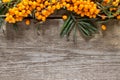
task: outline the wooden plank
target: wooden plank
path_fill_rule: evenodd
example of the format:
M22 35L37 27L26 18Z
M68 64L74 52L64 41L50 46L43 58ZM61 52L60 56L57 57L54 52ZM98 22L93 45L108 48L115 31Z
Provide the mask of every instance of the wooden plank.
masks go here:
M112 40L110 35L103 38L100 37L102 36L97 36L97 38L95 38L88 43L84 41L80 36L78 39L78 44L76 45L73 44L72 39L68 42L64 39L59 38L59 34L60 26L64 23L58 20L48 20L46 23L42 24L39 31L41 33L38 36L37 31L33 23L29 26L25 26L24 22L19 23L19 29L17 32L13 30L14 29L7 25L7 36L3 35L1 30L0 33L0 62L0 80L120 80L120 51L119 38L118 34L112 35ZM112 45L108 42L116 39L118 43L119 44ZM44 34L42 36L41 32L42 34L44 30ZM54 21L54 24L50 24L53 23ZM10 38L5 38L8 37Z
M115 52L110 52L90 50L80 50L55 48L41 48L41 49L37 47L27 48L21 47L23 48L12 48L14 49L9 48L7 49L1 48L4 49L3 53L0 53L0 76L1 80L43 80L82 80L80 79L89 80L119 80L120 78L120 52L114 53ZM35 49L37 48L38 50Z

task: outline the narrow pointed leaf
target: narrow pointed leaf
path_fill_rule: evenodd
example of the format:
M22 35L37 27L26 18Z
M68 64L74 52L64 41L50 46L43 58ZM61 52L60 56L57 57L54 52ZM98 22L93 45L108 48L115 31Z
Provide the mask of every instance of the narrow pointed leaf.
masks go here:
M72 22L73 24L73 20L71 19L68 24L65 28L62 34L61 33L61 37L62 37L68 33L69 27L70 29Z
M77 28L75 24L73 35L73 40L75 44L77 41Z
M90 36L90 32L89 31L85 29L83 24L78 24L82 26L78 28L82 28L80 29L83 30L84 33L88 36Z
M71 18L70 15L68 18L64 23L61 30L60 35L62 37L65 29L67 26Z

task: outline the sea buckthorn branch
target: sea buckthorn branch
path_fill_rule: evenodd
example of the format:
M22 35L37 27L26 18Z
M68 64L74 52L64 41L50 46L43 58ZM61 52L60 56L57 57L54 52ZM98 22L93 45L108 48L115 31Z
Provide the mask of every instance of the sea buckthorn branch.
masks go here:
M74 16L73 12L72 14L71 12L68 16L68 17L67 21L66 19L62 27L60 35L62 37L66 36L67 40L69 40L69 37L71 33L75 34L73 35L73 40L76 44L77 38L77 34L75 33L78 33L79 32L85 40L86 39L93 37L93 34L98 32L98 30L95 24L93 23L97 20L95 19L89 19L88 17L84 18L80 17L82 18L78 17L80 18Z
M90 18L96 18L96 16L100 15L102 15L98 13L105 12L102 14L110 18L115 17L119 17L119 15L120 1L118 0L104 0L100 3L101 7L97 4L95 3L99 3L99 2L92 0L94 1L88 0L46 0L48 1L44 0L23 0L18 4L16 4L18 5L14 7L9 9L8 13L6 15L6 21L12 23L19 22L17 21L21 21L25 18L24 17L28 17L35 8L35 11L36 9L35 14L36 19L40 20L45 21L48 16L54 13L55 10L58 10L62 8L66 8L66 10L68 10L72 12L74 12L82 17L87 16ZM5 1L3 0L3 3L9 2L7 0ZM23 17L22 15L23 14L26 13ZM23 8L26 6L26 9ZM111 15L109 14L110 12L111 14ZM103 17L104 16L100 17L103 18ZM97 8L99 7L99 9ZM109 8L109 12L108 10ZM13 12L14 11L16 12ZM12 14L13 13L15 14Z
M95 3L88 0L63 0L59 1L59 0L58 1L54 0L51 1L47 0L48 1L42 0L33 0L35 1L29 0L23 0L18 4L16 4L18 5L10 9L9 10L7 14L6 13L6 18L5 20L10 23L15 23L19 21L21 21L25 18L23 17L28 17L30 15L33 10L35 10L35 15L36 19L40 20L45 21L48 16L54 13L55 10L58 10L62 8L66 8L66 10L73 11L77 14L81 16L81 17L88 16L90 18L96 18L96 16L100 11L101 10L97 9L97 5Z
M103 19L110 18L108 19L113 18L120 19L118 18L120 15L120 1L118 0L103 0L103 2L102 3L98 3L97 1L97 4L99 8L100 10L101 8L101 12L97 15L102 15L101 18ZM105 18L105 16L106 16L106 17Z
M57 11L64 10L65 12L61 17L65 22L63 26L63 28L61 32L61 35L67 35L68 37L72 30L76 30L72 32L74 32L78 30L82 34L89 37L90 36L94 33L97 32L97 29L91 21L97 19L98 23L100 21L105 21L111 19L116 19L120 20L120 0L18 0L2 0L2 6L3 4L4 8L2 8L0 4L0 17L4 17L3 15L5 15L5 22L6 21L9 23L16 23L23 20L24 19L26 19L25 22L28 26L30 24L30 20L29 20L25 18L34 17L32 18L39 20L37 21L41 21L45 22L47 18L48 19L50 15L55 13ZM101 29L105 31L108 29L106 29L107 27L105 25L100 28L103 28ZM5 10L3 14L3 11L5 7L6 9L6 12Z

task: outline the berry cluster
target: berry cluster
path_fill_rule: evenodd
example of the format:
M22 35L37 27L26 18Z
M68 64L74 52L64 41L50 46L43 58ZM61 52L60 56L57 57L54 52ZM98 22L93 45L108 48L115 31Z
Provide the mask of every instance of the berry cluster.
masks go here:
M37 5L36 1L28 0L23 0L18 4L17 5L17 6L9 9L8 12L7 14L6 12L6 19L5 20L10 23L14 23L18 21L22 21L24 17L28 17L29 13L30 15L33 9L34 10L36 7L36 3Z
M119 12L120 6L120 0L103 0L102 4L104 7L108 6L110 7L108 7L110 12L113 16L113 17L117 17L115 18L120 19L120 10ZM104 19L108 16L104 17L106 16L105 15L101 16L102 18L103 19ZM106 9L107 9L107 8L106 7Z
M66 2L63 2L64 6L68 9L67 10L73 11L82 17L87 16L90 18L96 18L96 16L100 11L101 10L97 9L97 5L93 2L89 0L66 0Z
M6 14L6 18L5 20L10 23L14 23L18 21L22 21L24 17L28 17L34 10L34 12L36 19L40 20L45 21L47 17L53 13L54 13L55 10L59 10L59 9L63 8L70 11L74 12L82 17L86 16L90 18L96 18L97 14L101 11L98 9L97 10L97 5L93 2L89 0L23 0L18 4L16 4L18 5L14 7L9 9L8 13ZM64 15L63 18L65 19L68 17Z

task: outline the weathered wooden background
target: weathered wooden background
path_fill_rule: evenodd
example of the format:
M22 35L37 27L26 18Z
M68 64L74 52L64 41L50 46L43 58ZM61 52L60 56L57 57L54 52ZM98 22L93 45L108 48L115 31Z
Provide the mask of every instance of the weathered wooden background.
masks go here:
M107 27L108 27L107 31L103 32L103 34L96 34L95 37L88 42L84 41L83 38L79 37L76 45L74 45L71 38L69 42L64 39L66 38L62 39L59 37L60 27L61 26L63 22L60 20L49 20L41 25L39 30L36 30L36 28L34 24L34 20L33 22L30 26L26 26L24 22L20 23L19 22L19 27L17 31L14 30L10 24L8 24L6 30L3 35L2 29L0 32L0 80L120 80L120 26L120 22L113 21L109 23Z

